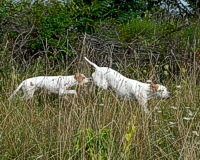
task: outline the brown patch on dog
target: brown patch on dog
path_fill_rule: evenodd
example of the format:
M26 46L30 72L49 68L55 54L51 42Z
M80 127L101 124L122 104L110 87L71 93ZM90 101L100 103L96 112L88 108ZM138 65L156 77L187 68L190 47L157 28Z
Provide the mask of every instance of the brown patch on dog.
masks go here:
M84 79L86 78L84 77L79 73L75 73L74 78L79 82L77 83L81 83L83 80Z
M157 84L151 84L150 87L152 90L157 91L159 87Z
M33 82L30 82L30 86L34 86Z

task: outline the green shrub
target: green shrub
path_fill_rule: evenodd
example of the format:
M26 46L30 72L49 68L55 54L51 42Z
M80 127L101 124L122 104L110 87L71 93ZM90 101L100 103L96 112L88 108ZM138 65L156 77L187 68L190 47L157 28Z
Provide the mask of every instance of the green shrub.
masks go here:
M153 21L154 20L149 19L133 18L132 18L130 22L125 24L121 25L119 29L120 29L121 35L122 40L128 41L128 42L132 40L133 38L137 38L141 39L146 38L150 38L152 36L154 29L155 25Z
M93 129L89 128L88 129L82 130L78 130L78 131L74 139L73 140L75 155L76 159L78 159L81 157L81 153L84 149L85 150L86 156L89 159L107 159L109 153L111 149L111 147L114 147L114 139L111 133L110 129L103 129L96 133Z
M32 6L31 10L34 22L35 22L35 31L34 31L36 35L31 37L30 44L31 49L35 51L42 50L43 48L44 43L47 43L49 47L49 51L51 52L56 51L61 51L56 54L56 58L61 58L63 54L67 54L68 55L72 53L70 49L67 46L68 40L69 42L69 38L67 35L68 30L72 25L73 23L71 19L71 15L69 11L66 7L59 3L56 3L56 2L51 5L45 5L42 3L36 3L36 4Z

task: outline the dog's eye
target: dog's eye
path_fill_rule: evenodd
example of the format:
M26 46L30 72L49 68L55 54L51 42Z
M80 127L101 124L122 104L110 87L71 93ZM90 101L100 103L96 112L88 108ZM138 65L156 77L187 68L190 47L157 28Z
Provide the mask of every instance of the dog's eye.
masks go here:
M85 77L82 78L85 79Z

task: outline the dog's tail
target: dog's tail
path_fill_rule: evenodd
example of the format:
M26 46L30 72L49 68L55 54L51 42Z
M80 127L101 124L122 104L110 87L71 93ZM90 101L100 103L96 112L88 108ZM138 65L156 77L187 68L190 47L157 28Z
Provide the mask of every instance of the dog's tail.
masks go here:
M19 90L24 84L24 80L18 87L11 95L8 99L9 100L13 99L12 98Z
M87 62L90 63L94 68L95 66L95 70L96 69L100 68L95 64L89 60L85 57L84 57Z

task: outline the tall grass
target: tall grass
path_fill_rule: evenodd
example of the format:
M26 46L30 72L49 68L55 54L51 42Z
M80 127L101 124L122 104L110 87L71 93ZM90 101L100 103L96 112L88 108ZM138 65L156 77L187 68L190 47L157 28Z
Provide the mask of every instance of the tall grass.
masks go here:
M0 116L0 158L3 159L198 159L199 155L199 141L200 127L199 120L200 116L199 109L200 104L199 97L199 85L192 80L198 77L190 78L186 75L180 75L185 80L180 89L176 88L176 84L181 84L178 82L174 82L170 80L166 83L168 88L174 94L170 100L162 100L156 99L150 100L148 107L151 111L151 115L146 115L135 100L119 100L112 91L102 91L96 87L91 94L86 87L75 87L78 91L78 98L69 95L70 103L55 95L50 95L44 91L37 92L31 101L26 101L19 98L21 96L20 92L9 102L7 99L20 82L26 78L32 76L41 75L42 62L38 62L31 66L31 70L23 73L20 68L14 70L11 69L1 77ZM88 64L83 62L81 70L89 77L91 74ZM67 71L60 69L59 74L65 75ZM140 68L135 65L132 69ZM138 69L137 72L142 75L141 71ZM131 137L127 139L128 133ZM134 132L130 131L133 127ZM47 72L43 70L44 75Z

